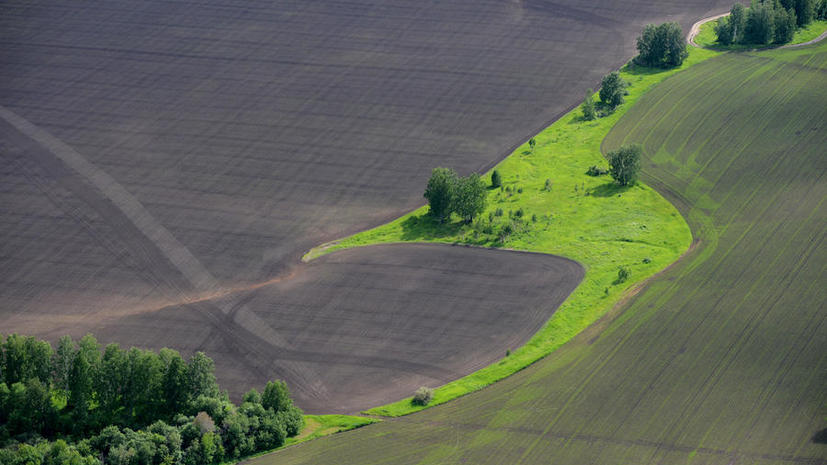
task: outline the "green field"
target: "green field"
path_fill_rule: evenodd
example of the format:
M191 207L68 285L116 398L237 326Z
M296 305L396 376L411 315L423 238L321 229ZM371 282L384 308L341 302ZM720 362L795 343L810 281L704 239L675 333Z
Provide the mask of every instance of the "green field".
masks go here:
M718 51L726 51L749 50L755 48L755 45L744 45L740 44L722 45L716 42L717 38L714 31L716 21L711 21L703 24L695 38L695 42L700 46L712 49ZM790 44L798 44L808 42L818 37L827 30L827 20L822 20L812 22L806 26L797 30Z
M478 227L464 226L457 218L450 225L438 225L427 214L426 206L388 224L312 250L304 257L308 260L339 249L382 243L413 242L440 242L499 247L560 255L578 261L587 269L584 280L541 330L526 344L498 363L437 389L431 405L436 405L477 390L522 369L545 356L601 317L624 296L624 292L674 262L689 246L692 240L689 228L676 209L659 194L642 183L630 188L617 188L609 176L591 177L585 174L590 165L608 166L600 152L600 143L611 128L632 104L653 85L679 70L657 71L645 68L625 67L621 74L631 83L626 103L610 116L593 121L582 121L580 110L575 110L559 120L536 136L537 144L533 153L526 143L495 167L503 176L503 189L489 190L488 207ZM407 398L392 404L371 409L366 414L397 416L421 410ZM497 231L513 213L522 210L522 226L503 243L497 238ZM694 49L684 68L713 56L714 52ZM620 265L631 269L631 279L621 284L615 283ZM504 214L490 218L499 208ZM489 224L492 228L489 234L483 228ZM546 190L546 180L550 180L551 188Z
M538 363L486 389L423 412L324 439L258 459L253 463L466 463L757 464L817 464L827 462L827 444L822 443L827 423L827 251L824 241L827 233L827 155L827 43L809 47L722 55L699 64L651 89L623 116L603 143L605 151L627 142L641 142L646 150L645 179L675 202L688 221L699 244L683 260L655 280L618 316L591 327Z

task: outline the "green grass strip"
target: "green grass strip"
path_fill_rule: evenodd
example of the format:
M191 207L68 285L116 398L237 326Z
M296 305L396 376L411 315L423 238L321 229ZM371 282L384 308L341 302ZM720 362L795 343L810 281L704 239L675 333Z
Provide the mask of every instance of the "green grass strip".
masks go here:
M435 389L434 397L428 407L440 404L482 388L526 367L549 354L597 320L622 299L627 292L676 260L688 249L692 239L689 227L676 209L653 189L641 183L629 188L616 187L608 176L591 177L584 174L591 165L608 166L600 150L602 140L627 109L652 86L681 70L718 54L714 51L691 48L689 57L680 69L663 70L626 66L620 72L630 85L626 102L611 115L592 121L583 121L579 108L571 111L534 137L538 143L533 153L526 143L495 167L503 175L503 187L511 191L493 189L489 191L488 208L482 216L484 223L498 208L504 211L503 217L494 216L494 226L508 218L508 212L522 209L527 228L511 235L503 245L495 236L455 221L446 225L436 224L428 217L426 205L390 223L313 249L303 259L309 260L340 249L388 243L431 242L496 247L559 255L578 261L587 269L584 280L541 329L525 344L500 361L469 375ZM366 414L396 417L428 408L412 405L410 397L399 401L367 410ZM623 283L615 283L620 265L631 269L631 278ZM546 189L548 179L552 188Z

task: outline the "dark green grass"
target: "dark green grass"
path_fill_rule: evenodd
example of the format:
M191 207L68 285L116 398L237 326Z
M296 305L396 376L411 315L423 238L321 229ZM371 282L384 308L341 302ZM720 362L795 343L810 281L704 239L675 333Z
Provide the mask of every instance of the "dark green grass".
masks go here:
M540 362L487 388L433 409L314 442L260 460L254 463L350 463L669 464L814 464L827 462L827 446L818 440L827 425L827 248L825 244L827 217L827 44L799 49L729 54L703 62L655 87L627 112L605 141L604 151L632 141L645 145L645 179L675 202L687 219L699 244L686 258L654 281L625 311L593 326Z

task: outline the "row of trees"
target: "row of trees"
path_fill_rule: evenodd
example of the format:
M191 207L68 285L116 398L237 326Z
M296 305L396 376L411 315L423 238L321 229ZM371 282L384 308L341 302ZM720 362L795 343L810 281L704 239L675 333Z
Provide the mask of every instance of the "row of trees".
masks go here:
M814 0L753 0L749 8L745 8L742 4L736 3L732 8L729 16L719 19L715 27L715 31L718 42L724 45L737 44L755 44L786 43L791 41L797 28L805 26L822 15L827 15L827 0L820 1L817 5Z
M463 178L459 177L453 169L438 167L433 170L423 196L428 200L430 214L440 222L444 222L449 219L452 213L456 213L467 223L472 222L474 218L485 210L487 196L485 183L481 179L479 175L475 173Z
M243 403L237 407L219 389L215 379L213 361L201 352L186 361L174 350L162 349L157 353L137 349L123 350L113 343L102 351L93 336L87 336L76 342L67 337L62 338L55 350L46 342L11 334L0 345L0 447L0 463L7 464L198 464L215 463L280 446L287 437L297 434L303 424L302 411L294 406L285 383L278 381L268 383L263 394L253 390L244 396Z

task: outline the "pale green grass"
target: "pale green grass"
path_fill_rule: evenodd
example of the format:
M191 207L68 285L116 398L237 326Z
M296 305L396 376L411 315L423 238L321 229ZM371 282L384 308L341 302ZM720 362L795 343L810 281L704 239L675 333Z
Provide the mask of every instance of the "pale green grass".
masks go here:
M626 66L621 72L630 85L626 103L611 115L590 122L581 120L579 109L574 110L538 134L535 152L530 153L527 142L494 168L503 175L503 186L513 189L511 194L499 189L489 191L488 208L482 216L481 227L489 224L489 213L502 208L504 215L493 219L494 234L487 234L456 221L446 225L437 225L426 215L428 207L423 207L390 223L314 249L305 256L306 261L339 249L383 243L430 242L471 244L561 255L577 261L587 269L584 280L546 324L530 341L499 362L436 389L431 407L481 388L524 368L550 353L601 317L621 299L627 291L675 261L689 246L692 240L689 228L676 209L654 190L642 184L629 188L618 188L608 176L590 177L584 174L590 165L608 166L600 150L602 140L615 123L635 101L653 85L681 70L717 54L712 51L693 48L688 59L681 68L666 71ZM496 231L508 217L508 211L523 209L527 227L500 244L496 238ZM373 415L398 416L422 410L407 399L365 411ZM631 280L621 284L614 284L620 265L631 269ZM548 178L551 182L551 190L544 189Z

